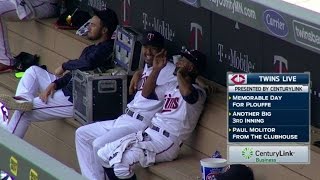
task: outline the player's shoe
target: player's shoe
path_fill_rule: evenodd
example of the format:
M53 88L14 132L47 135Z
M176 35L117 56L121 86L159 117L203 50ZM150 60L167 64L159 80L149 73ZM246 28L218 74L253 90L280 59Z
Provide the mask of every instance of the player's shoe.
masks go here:
M0 63L0 73L12 72L13 70L13 66L3 65L5 64Z
M2 94L0 94L0 101L7 109L14 110L27 111L31 111L33 107L33 106L32 102L28 101L27 100L20 97L13 97L8 95Z

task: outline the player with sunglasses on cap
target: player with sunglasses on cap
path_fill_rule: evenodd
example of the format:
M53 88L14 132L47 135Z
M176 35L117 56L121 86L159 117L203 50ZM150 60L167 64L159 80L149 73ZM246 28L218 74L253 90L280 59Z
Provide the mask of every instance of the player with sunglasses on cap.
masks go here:
M195 78L202 72L205 65L205 55L195 49L191 51L187 50L181 53L182 58L176 63L176 81L168 83L162 91L156 91L154 89L159 73L166 63L166 52L163 50L157 54L153 63L153 69L145 83L145 87L142 91L142 95L147 98L164 98L164 104L161 111L152 118L150 126L146 130L131 134L106 145L97 152L109 178L113 180L120 179L136 179L135 175L133 171L133 166L139 164L144 167L148 167L157 162L170 161L174 160L178 155L182 142L190 136L196 125L203 108L206 97L205 91L195 83Z

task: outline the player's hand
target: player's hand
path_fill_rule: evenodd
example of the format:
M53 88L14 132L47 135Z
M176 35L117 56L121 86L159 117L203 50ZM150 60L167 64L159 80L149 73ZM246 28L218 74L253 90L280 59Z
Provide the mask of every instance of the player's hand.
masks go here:
M185 57L182 57L178 62L177 60L176 67L178 67L180 69L182 68L188 72L189 72L193 71L194 67L193 66L190 62L187 61Z
M177 71L177 76L178 80L180 79L184 79L184 81L191 82L190 79L190 73L189 75L190 71L191 71L189 66L180 66L178 70Z
M139 82L142 76L142 72L144 71L141 70L139 70L135 72L130 82L129 91L129 95L133 95L137 90Z
M153 65L153 69L157 70L161 70L167 63L167 51L163 49L161 51L154 56Z
M59 66L59 67L55 69L54 74L59 77L62 76L65 71L62 67L63 66Z
M184 80L187 76L188 78L188 72L187 68L184 67L180 67L177 72L177 77L180 78L184 78Z
M48 101L49 96L53 97L56 87L56 84L54 83L52 83L46 88L47 89L39 94L39 98L45 103L49 102Z

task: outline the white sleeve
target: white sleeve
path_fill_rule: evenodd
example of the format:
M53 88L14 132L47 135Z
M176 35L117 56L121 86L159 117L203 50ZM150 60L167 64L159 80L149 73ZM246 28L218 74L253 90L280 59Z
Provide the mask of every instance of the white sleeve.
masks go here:
M167 62L167 64L160 72L159 76L158 76L156 84L159 85L163 85L167 83L172 81L176 81L177 77L173 75L173 73L175 69L175 65L173 63L169 62Z

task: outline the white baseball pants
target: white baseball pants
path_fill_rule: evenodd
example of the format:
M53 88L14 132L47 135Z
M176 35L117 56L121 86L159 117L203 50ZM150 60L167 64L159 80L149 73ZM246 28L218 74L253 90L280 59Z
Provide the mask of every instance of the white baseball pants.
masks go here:
M38 94L46 89L48 85L56 79L56 76L39 67L35 66L31 66L31 67L27 69L24 75L21 79L18 85L15 96L19 96L33 102L33 110L27 112L15 111L12 117L9 122L5 123L5 128L11 132L19 137L23 138L26 132L28 127L32 121L43 121L55 119L73 117L73 105L68 99L61 90L56 91L53 95L53 97L49 97L47 104L44 103L38 96Z
M104 180L104 171L98 156L96 152L106 144L112 142L129 134L133 133L146 129L147 125L143 122L132 117L128 115L124 114L115 120L109 120L98 122L81 127L77 129L75 138L76 150L79 163L82 175L86 177L91 180Z
M163 131L158 132L149 128L144 131L150 136L150 141L146 141L150 149L156 149L155 163L169 161L176 159L179 153L181 142L175 137L171 136L167 137L162 134ZM144 167L152 165L154 162L148 162L148 158L143 150L140 151L132 149L134 150L129 149L124 152L120 163L117 163L113 165L115 175L121 179L125 178L130 177L134 174L133 170L136 165L140 164Z
M11 21L17 21L19 20L18 15L16 10L16 6L12 1L8 0L0 0L0 63L2 64L9 65L13 65L12 56L9 48L6 23L5 25L4 20L5 19L7 19ZM33 13L23 18L24 19L40 18L44 18L56 15L57 10L57 6L49 3L50 2L45 2L38 0L28 0L33 9L32 8ZM56 2L56 0L52 0L52 2ZM19 15L22 17L24 16Z

